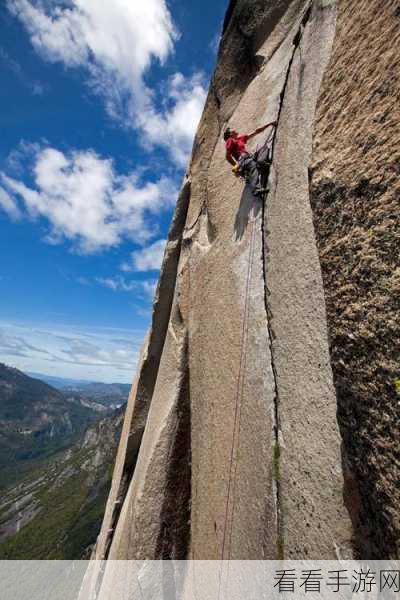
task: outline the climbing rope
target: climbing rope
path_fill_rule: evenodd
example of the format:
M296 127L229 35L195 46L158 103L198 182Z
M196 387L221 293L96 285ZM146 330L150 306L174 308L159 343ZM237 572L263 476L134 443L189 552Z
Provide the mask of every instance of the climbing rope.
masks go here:
M235 407L234 425L230 458L228 488L225 510L224 529L221 553L221 559L223 562L225 551L226 539L226 535L229 517L229 508L233 478L231 522L229 535L228 550L228 560L230 557L234 515L235 509L235 490L236 484L237 462L233 467L235 450L235 445L239 442L241 423L241 409L245 374L246 358L246 351L248 332L249 300L249 295L255 243L255 218L253 218L249 254L249 262L247 274L244 314L241 343L241 351ZM272 128L271 132L261 148L257 149L255 156L259 156L263 150L268 149L268 157L272 163L275 149L277 129L283 108L283 101L286 91L296 51L300 44L302 39L303 29L310 15L313 1L311 0L306 7L303 13L299 29L293 41L295 47L288 65L283 87L280 96L280 102L276 126ZM221 574L220 572L219 591L218 598L220 597L221 585Z
M223 560L225 552L226 537L230 499L231 495L232 479L236 479L237 462L235 468L234 467L234 462L235 446L240 434L241 404L243 393L246 359L246 354L248 331L249 309L249 298L255 243L255 224L256 218L253 217L252 221L250 243L248 264L245 293L244 317L243 320L241 340L241 351L235 402L234 424L229 466L228 490L225 509L224 528L221 556L221 560ZM231 534L231 530L229 540L229 553L230 555ZM234 512L234 501L232 507L232 521ZM234 473L234 478L232 478L234 468Z
M244 332L242 353L243 359L240 366L242 370L241 377L239 369L239 382L237 400L237 431L236 438L237 450L239 453L239 447L241 427L241 419L243 392L244 388L247 360L247 347L249 323L249 312L250 302L249 304L251 281L255 247L256 217L253 217L252 224L251 238L250 242L249 261L250 261L246 286L246 295L247 301L245 305L244 324L243 328ZM232 501L231 522L231 526L229 530L228 556L230 560L233 525L235 512L236 488L238 460L236 460L234 468L233 479Z
M223 535L221 554L221 561L224 560L225 547L227 540L227 530L229 518L229 508L231 493L232 482L233 480L231 522L228 545L228 558L230 558L231 541L235 508L235 490L236 484L237 458L234 466L235 448L239 444L241 425L241 411L244 383L246 368L246 353L249 323L249 303L251 279L255 245L255 227L256 217L253 217L251 226L250 243L247 274L246 281L245 295L244 314L240 347L241 351L236 392L233 433L229 464L228 490L225 507L225 511ZM218 600L220 597L222 582L222 573L220 569L219 576L219 583Z

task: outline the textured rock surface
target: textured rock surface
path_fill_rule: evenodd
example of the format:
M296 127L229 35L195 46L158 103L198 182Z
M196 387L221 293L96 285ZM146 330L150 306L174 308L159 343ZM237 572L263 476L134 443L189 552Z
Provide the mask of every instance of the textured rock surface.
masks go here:
M338 400L340 423L351 469L351 477L359 484L350 497L353 518L356 526L359 550L363 557L394 558L400 556L400 322L399 318L400 278L399 242L400 166L400 60L398 51L400 40L400 8L397 0L365 0L361 1L341 0L338 4L337 30L330 66L325 75L317 110L311 176L312 204L326 297L332 364Z
M280 0L236 0L229 5L217 65L171 229L154 306L153 321L128 406L107 510L95 554L95 558L128 559L189 558L199 559L312 558L326 559L351 555L351 525L343 500L342 454L336 415L336 402L329 356L323 286L309 198L308 168L311 159L314 116L321 81L328 62L335 33L336 5L330 0ZM222 133L227 123L244 132L276 118L279 122L275 141L270 193L264 206L232 175L224 157ZM107 584L112 586L112 565Z

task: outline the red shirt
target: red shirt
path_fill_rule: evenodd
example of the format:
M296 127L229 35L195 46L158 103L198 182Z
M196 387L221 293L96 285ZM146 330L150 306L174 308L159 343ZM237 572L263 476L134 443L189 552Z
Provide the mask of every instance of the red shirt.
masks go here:
M238 161L240 157L243 153L247 152L246 148L246 144L248 140L248 135L242 135L235 138L231 137L226 142L226 157L228 161L233 158Z

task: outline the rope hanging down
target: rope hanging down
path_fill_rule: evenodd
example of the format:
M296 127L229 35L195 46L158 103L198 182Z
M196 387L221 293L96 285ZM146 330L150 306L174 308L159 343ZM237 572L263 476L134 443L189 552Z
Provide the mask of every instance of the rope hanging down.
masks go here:
M244 314L241 341L241 351L235 405L234 424L230 457L228 487L225 509L224 527L221 554L221 560L224 560L226 541L226 533L229 517L229 508L232 484L232 478L234 479L233 490L233 496L231 516L231 524L229 536L228 555L228 559L230 559L231 544L233 525L235 503L234 494L236 483L237 461L233 472L233 466L236 442L239 440L240 432L241 408L243 392L246 361L246 349L248 333L249 299L250 286L255 244L255 220L253 217L250 242L249 259L246 284ZM278 115L275 126L261 148L256 151L259 157L262 151L268 149L268 156L270 164L273 161L276 139L277 130L282 112L284 99L288 83L296 52L300 45L303 35L304 28L310 18L313 2L311 1L304 10L299 28L293 40L294 49L288 65L284 83L280 96Z

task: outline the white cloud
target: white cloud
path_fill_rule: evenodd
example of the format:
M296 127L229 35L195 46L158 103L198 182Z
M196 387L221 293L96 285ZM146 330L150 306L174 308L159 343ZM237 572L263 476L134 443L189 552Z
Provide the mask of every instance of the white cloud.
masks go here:
M54 5L46 11L42 3L35 3L31 0L8 0L8 7L22 22L29 33L33 46L45 60L62 63L68 67L83 67L88 71L90 87L104 98L108 113L126 127L139 128L148 144L164 146L179 167L184 166L190 152L192 140L200 117L206 95L202 79L198 74L186 79L179 73L172 77L163 95L168 99L163 108L156 108L155 93L146 86L144 79L154 60L163 63L173 51L175 42L179 37L165 0L116 0L104 2L97 0L70 0L67 6Z
M0 326L0 361L17 367L25 371L31 371L66 377L80 378L95 381L111 381L130 382L134 373L145 331L82 328L71 326L52 326L51 330L45 327L28 324L15 324L2 322Z
M107 278L97 277L96 280L99 284L114 291L131 292L137 288L136 282L127 282L124 278L120 277L109 277Z
M157 286L157 280L149 280L139 281L135 280L131 281L127 281L124 277L120 276L105 278L97 277L96 282L109 289L116 292L135 292L142 296L143 292L145 296L143 299L148 300L152 300Z
M157 280L148 280L142 282L143 289L144 291L147 295L151 301L154 297L156 290L158 282Z
M49 243L59 243L66 239L72 242L81 253L88 253L118 245L125 238L141 244L145 243L158 233L153 221L160 211L168 209L174 204L177 192L174 182L163 176L156 182L141 183L139 175L135 172L123 176L116 173L111 160L99 157L94 151L72 152L67 155L53 148L47 148L34 152L33 159L33 187L29 187L20 181L0 172L2 207L8 209L9 213L16 210L16 197L20 200L29 215L34 218L41 217L47 220L49 229L46 239Z
M11 219L18 219L21 215L18 207L15 201L4 189L0 188L0 208L4 210L8 214Z
M42 4L32 2L28 0L8 0L8 9L20 19L30 34L32 43L37 51L47 60L55 62L60 61L70 67L81 66L100 69L103 73L124 86L136 86L154 57L163 62L172 50L177 34L167 7L165 0L147 0L143 2L128 0L113 0L113 2L99 2L99 0L71 0L65 8L55 4L46 12Z
M133 270L142 272L160 269L162 263L166 242L165 238L155 242L149 246L140 250L134 251L131 255L131 263L123 263L121 266L121 270L126 272L133 271Z
M151 144L164 146L168 149L173 159L179 166L184 167L191 150L193 140L204 104L206 97L203 76L198 73L187 79L181 73L177 73L169 80L166 92L167 99L163 111L156 111L153 105L148 104L143 112L137 116L137 121Z
M7 172L14 175L21 176L26 169L27 165L35 155L39 154L42 149L41 143L32 143L25 140L21 139L17 147L10 152L5 161L5 165ZM43 145L47 145L46 139L42 141Z
M50 355L48 351L33 345L23 337L10 334L0 328L0 353L4 353L10 356L17 356L27 358L33 354L40 355Z
M221 32L217 31L213 37L209 45L209 47L212 53L216 56L218 53L219 46L221 41Z

